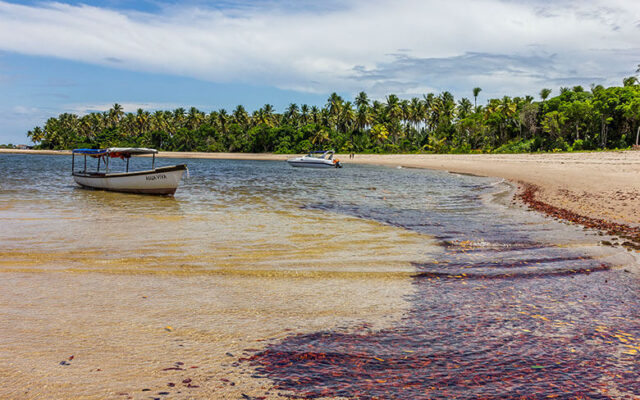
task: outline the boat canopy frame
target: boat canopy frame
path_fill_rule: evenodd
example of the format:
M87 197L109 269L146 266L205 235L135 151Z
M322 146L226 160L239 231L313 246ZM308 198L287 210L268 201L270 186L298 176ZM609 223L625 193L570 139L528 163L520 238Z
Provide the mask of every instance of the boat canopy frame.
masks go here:
M102 158L105 158L105 174L109 174L109 158L119 157L125 159L126 159L126 172L129 173L129 160L132 155L143 155L152 154L152 170L155 170L155 157L158 152L156 149L142 148L127 148L111 147L113 148L99 149L76 149L72 150L72 174L75 173L75 156L76 154L84 156L84 166L83 173L87 173L87 155L98 159L97 172L100 173L100 166Z

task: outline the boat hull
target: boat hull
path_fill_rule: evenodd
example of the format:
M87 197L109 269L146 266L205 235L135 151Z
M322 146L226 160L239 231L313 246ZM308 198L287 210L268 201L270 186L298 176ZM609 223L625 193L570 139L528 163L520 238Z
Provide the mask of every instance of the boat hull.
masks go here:
M81 186L87 188L130 193L170 195L174 194L186 169L186 165L174 165L176 166L162 167L147 171L139 171L127 173L115 173L111 174L97 173L73 173L73 177L76 183Z
M287 160L288 164L293 167L316 168L334 168L337 166L331 161L328 162L324 160L312 161L307 160L303 161L292 159L294 160Z

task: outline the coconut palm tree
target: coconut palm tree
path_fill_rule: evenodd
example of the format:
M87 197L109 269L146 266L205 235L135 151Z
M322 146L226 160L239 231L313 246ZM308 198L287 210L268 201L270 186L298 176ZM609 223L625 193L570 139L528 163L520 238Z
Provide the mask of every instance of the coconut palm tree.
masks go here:
M187 129L192 130L196 130L201 125L205 118L204 114L195 107L191 107L188 112L186 118L185 125Z
M273 106L270 104L265 104L262 109L262 116L263 120L260 122L265 124L270 127L274 127L275 112Z
M413 97L410 102L410 109L408 119L412 125L414 129L417 129L418 125L421 121L423 117L423 102L417 97Z
M320 128L315 132L311 138L311 142L314 146L314 148L322 148L323 143L329 140L329 134L326 129L322 128Z
M310 109L308 105L307 104L303 104L300 108L300 123L303 125L307 125L309 122L309 115Z
M229 116L226 110L221 108L218 112L218 119L220 130L220 132L226 135L228 132L228 127L230 120Z
M539 94L543 102L546 101L546 100L550 94L551 94L552 90L547 88L543 88L540 92Z
M363 91L361 91L356 97L354 101L355 106L359 109L361 107L368 107L369 105L369 99L367 94Z
M384 104L377 100L374 100L371 106L370 112L374 121L380 123L384 122L385 114L385 108Z
M401 120L403 117L403 113L402 104L398 97L394 94L390 94L392 95L387 96L386 101L385 111L387 122L387 127L392 137L393 144L397 144L401 131Z
M356 119L356 115L351 102L348 101L343 104L340 113L338 117L338 126L340 131L344 133L348 132L352 133L354 123Z
M310 116L311 120L314 124L318 124L320 120L320 109L316 106L312 106L310 112Z
M37 125L34 129L27 132L27 136L34 144L38 144L39 143L44 139L44 131L38 126Z
M466 98L462 98L458 103L457 111L457 115L458 119L462 119L466 118L471 114L472 110L472 105L468 99Z
M290 103L286 110L284 114L284 120L288 124L292 126L297 126L298 121L299 109L298 105L294 103Z
M362 105L358 107L356 114L354 128L360 132L363 132L366 128L370 126L372 122L372 115L367 105Z
M238 105L233 112L233 117L236 123L239 125L245 130L248 128L249 124L249 115L245 109L242 105Z
M174 109L172 116L171 131L172 129L171 135L181 128L184 127L185 119L185 109L181 107Z
M122 117L123 117L124 113L123 108L120 104L116 103L115 103L112 108L108 111L108 115L109 123L111 127L116 127Z
M330 120L333 128L337 129L337 121L343 104L343 100L337 93L333 92L330 96L327 101L327 106L329 113Z
M151 117L151 130L156 131L161 131L166 132L168 129L167 124L167 120L165 112L158 110L156 111L155 111Z
M142 109L138 109L136 117L136 123L137 127L138 135L143 135L150 130L151 126L151 122L150 113L147 111L143 111Z
M473 87L474 105L474 109L478 108L477 107L477 98L479 94L482 90L480 87L475 87L474 89Z

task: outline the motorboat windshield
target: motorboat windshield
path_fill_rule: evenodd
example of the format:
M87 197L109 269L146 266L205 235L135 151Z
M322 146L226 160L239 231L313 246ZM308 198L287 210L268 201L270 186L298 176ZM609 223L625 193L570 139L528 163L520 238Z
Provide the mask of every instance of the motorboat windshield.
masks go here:
M322 158L320 159L332 160L335 153L333 150L328 150L324 151L312 151L305 157Z

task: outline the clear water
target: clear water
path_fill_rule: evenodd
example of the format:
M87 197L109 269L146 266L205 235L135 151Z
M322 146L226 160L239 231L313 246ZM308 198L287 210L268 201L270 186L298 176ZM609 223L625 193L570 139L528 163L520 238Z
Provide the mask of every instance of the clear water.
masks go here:
M176 399L190 396L319 397L376 398L502 398L506 396L612 398L640 395L637 361L640 343L638 280L633 259L619 250L600 247L598 235L503 204L509 187L497 180L422 170L349 165L339 170L292 169L283 162L206 160L157 160L157 165L186 163L190 171L173 198L81 190L70 178L70 156L0 155L0 269L4 276L0 298L0 343L15 362L0 369L0 373L18 383L0 391L12 397L36 398L47 393L65 397L101 398L117 390L135 398L167 390ZM85 368L79 372L53 362L71 350L84 353ZM177 361L194 364L198 369L168 369ZM199 385L167 386L189 378ZM150 159L136 159L132 168L148 165Z

